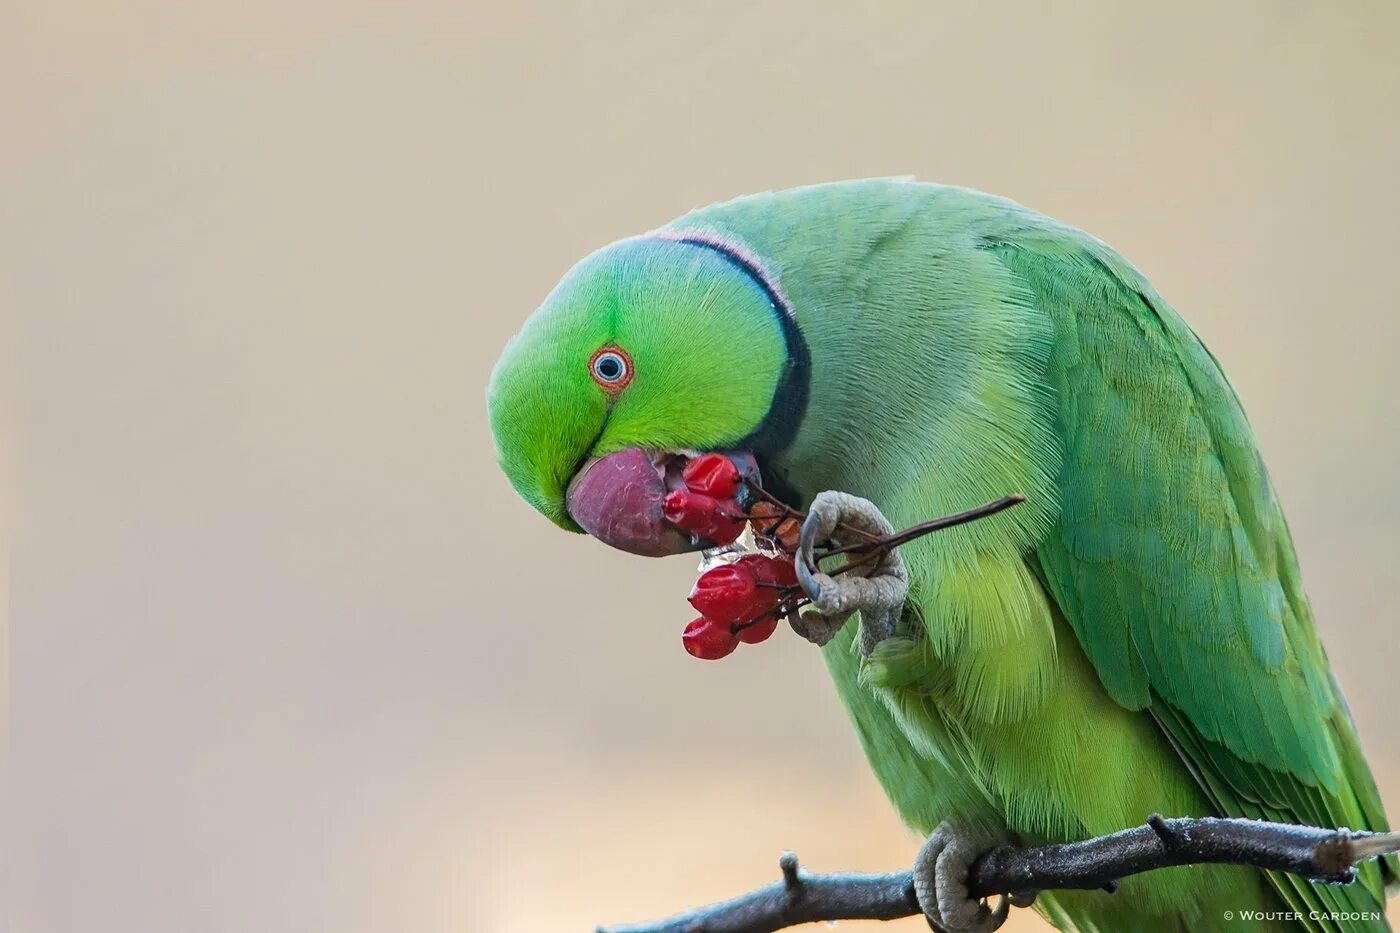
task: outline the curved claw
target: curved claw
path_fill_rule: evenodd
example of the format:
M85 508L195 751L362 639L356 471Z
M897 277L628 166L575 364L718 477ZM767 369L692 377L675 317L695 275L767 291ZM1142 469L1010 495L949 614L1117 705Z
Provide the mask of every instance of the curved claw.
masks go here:
M808 532L812 526L809 520L803 524L799 539L798 554L794 564L798 582L806 596L814 603L821 601L822 587L815 577L817 570L813 552L815 544L814 536Z
M815 547L832 535L840 516L827 506L826 501L831 496L828 492L817 496L800 528L795 566L798 581L807 597L815 604L821 601L822 585L815 577L820 573L815 556Z

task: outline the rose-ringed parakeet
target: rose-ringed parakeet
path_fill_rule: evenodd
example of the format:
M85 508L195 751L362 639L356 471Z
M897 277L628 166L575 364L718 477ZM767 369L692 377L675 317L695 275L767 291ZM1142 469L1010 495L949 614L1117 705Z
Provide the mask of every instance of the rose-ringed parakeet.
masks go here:
M1009 201L964 189L900 180L866 180L757 195L697 210L654 232L601 248L570 271L504 351L487 392L499 462L519 494L558 525L577 532L586 511L590 531L612 545L655 556L704 546L658 518L665 476L634 477L625 452L736 450L756 461L765 488L798 508L824 490L843 490L874 502L897 528L1016 492L1027 496L1019 507L903 546L910 587L899 632L870 648L849 624L821 651L875 773L904 821L925 835L944 825L962 839L1035 843L1084 839L1138 824L1148 815L1223 815L1380 831L1387 822L1343 698L1317 636L1287 528L1239 401L1214 357L1136 269L1100 241ZM1230 928L1225 912L1272 911L1275 921L1237 921L1250 929L1378 930L1396 863L1365 863L1352 886L1328 886L1246 868L1203 866L1159 870L1124 879L1118 892L1043 892L1036 907L1063 930L1159 931Z

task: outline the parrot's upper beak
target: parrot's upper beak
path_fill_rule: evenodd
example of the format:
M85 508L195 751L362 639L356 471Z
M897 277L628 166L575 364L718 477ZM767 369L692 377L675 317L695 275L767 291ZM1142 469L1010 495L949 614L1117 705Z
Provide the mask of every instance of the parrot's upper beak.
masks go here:
M680 473L686 458L669 452L627 448L586 462L571 480L566 495L566 507L573 520L590 535L615 548L644 556L663 556L714 547L714 543L691 535L675 527L662 516L662 504L666 494L682 485ZM746 451L725 451L743 475L757 482L758 470L754 457Z

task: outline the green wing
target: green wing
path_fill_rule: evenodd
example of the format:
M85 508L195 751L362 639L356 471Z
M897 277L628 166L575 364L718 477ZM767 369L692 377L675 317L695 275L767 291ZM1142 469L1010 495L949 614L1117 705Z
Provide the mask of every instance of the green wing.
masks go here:
M1044 584L1067 618L1109 693L1126 708L1149 709L1222 815L1382 830L1387 822L1344 701L1332 677L1301 584L1290 536L1238 400L1220 368L1194 334L1135 271L1099 242L1057 227L986 245L1020 276L1055 320L1058 334L1051 370L1061 402L1060 427L1066 446L1060 522L1035 555ZM1357 884L1346 887L1314 885L1291 876L1270 875L1285 900L1299 911L1384 911L1383 883L1396 877L1394 860L1363 867ZM1314 924L1319 929L1376 929L1375 922Z

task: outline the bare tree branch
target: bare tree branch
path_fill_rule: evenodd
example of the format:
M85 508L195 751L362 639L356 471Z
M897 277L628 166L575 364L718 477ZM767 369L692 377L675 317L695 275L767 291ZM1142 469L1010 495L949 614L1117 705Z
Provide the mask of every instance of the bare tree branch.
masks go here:
M984 854L970 869L969 887L974 897L1049 889L1116 889L1119 879L1150 870L1186 864L1225 863L1288 872L1317 881L1351 883L1357 863L1400 850L1400 833L1367 833L1239 819L1209 818L1165 819L1155 815L1143 826L1080 842L1023 848L1003 845ZM766 933L805 923L845 919L891 920L921 913L910 871L881 874L836 873L813 874L800 870L796 856L788 851L780 859L782 880L735 898L651 923L601 927L598 933Z

